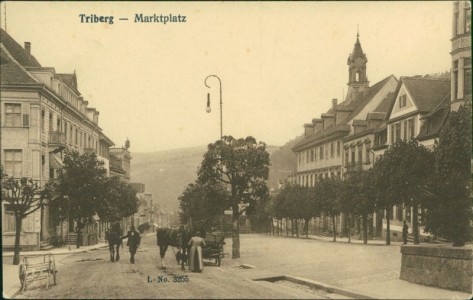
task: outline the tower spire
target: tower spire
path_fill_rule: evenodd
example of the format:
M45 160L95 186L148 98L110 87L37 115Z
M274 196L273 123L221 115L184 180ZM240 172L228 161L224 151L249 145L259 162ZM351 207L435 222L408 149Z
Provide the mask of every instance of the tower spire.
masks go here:
M365 91L365 89L370 85L367 79L366 66L368 61L366 56L362 49L361 44L359 40L359 26L357 23L357 32L356 36L357 38L352 52L349 56L347 62L348 67L349 65L349 78L348 82L349 90L348 94L350 94L350 90L356 90L359 92Z

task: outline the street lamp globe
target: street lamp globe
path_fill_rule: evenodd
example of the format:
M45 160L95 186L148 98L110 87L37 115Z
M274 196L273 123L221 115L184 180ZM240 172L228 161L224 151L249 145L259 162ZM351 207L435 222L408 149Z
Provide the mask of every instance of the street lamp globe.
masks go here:
M207 96L208 96L207 99L207 103L206 112L209 113L211 112L210 101L210 93L208 93Z

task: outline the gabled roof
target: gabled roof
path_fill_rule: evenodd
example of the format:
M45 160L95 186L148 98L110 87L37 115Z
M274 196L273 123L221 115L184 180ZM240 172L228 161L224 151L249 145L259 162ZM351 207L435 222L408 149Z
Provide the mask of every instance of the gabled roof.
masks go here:
M374 97L388 82L392 77L397 81L394 75L390 75L369 88L368 92L365 97L360 96L356 101L350 102L346 100L339 105L341 106L350 107L354 109L345 119L340 122L346 123L357 115Z
M450 79L439 79L420 77L404 77L400 79L410 94L419 112L429 112L433 110L450 92Z
M424 140L438 136L442 127L445 123L450 111L450 92L429 114L422 117L425 121L424 121L419 133L417 137L418 140Z
M390 92L380 103L371 114L377 114L375 113L384 114L385 120L387 120L387 118L386 118L391 110L396 98L396 93L394 92Z
M34 56L30 54L21 46L6 32L0 28L0 41L5 47L15 60L19 62L22 66L26 66L41 67L41 66Z
M75 73L71 74L55 74L55 77L59 79L73 88L77 91L78 87L77 86L77 78Z
M369 112L366 119L369 120L385 120L386 116L386 113L380 112Z
M350 127L347 123L355 117L378 93L389 81L392 77L397 81L394 75L390 75L369 88L368 93L364 96L361 94L359 98L355 101L349 102L347 99L338 105L337 104L337 108L340 106L345 108L349 107L353 109L351 113L346 116L343 120L340 120L339 124L331 127L325 130L319 132L314 135L310 135L306 138L302 140L293 147L292 150L295 151L310 144L319 142L317 140L324 140L331 135L346 134L350 132ZM333 114L334 112L333 108L329 108L328 114ZM388 96L392 94L391 92ZM388 98L391 99L392 96Z
M32 84L37 83L27 72L26 70L16 63L8 53L3 46L0 49L0 84Z

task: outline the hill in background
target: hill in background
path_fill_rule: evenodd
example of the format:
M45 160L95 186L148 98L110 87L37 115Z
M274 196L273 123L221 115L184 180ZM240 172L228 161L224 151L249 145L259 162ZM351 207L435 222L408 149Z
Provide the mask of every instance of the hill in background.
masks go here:
M131 182L139 182L145 184L145 192L153 194L153 202L159 204L162 209L171 212L178 209L179 205L178 197L180 196L187 185L193 182L197 179L197 171L200 164L207 149L206 145L197 147L185 148L170 150L147 153L131 153L132 157L131 164ZM278 180L282 180L295 170L296 166L296 157L291 149L301 137L290 141L281 147L271 146L267 146L267 150L270 154L271 163L268 184L270 189L278 189Z

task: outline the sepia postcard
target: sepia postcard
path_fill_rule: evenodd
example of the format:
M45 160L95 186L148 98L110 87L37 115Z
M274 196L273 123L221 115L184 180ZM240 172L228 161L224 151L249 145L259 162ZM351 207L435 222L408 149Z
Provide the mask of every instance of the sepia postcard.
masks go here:
M471 299L473 271L471 172L471 1L201 1L164 2L158 1L1 1L0 14L0 156L2 188L2 257L3 298L25 299Z

